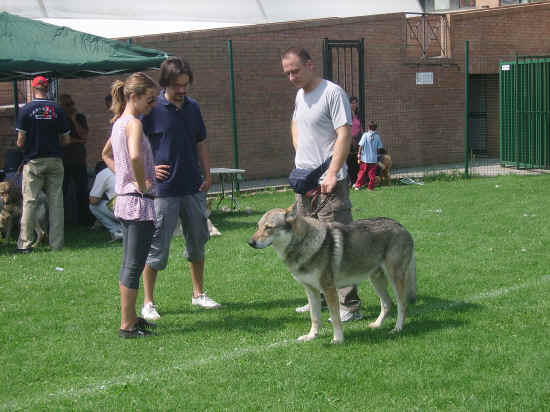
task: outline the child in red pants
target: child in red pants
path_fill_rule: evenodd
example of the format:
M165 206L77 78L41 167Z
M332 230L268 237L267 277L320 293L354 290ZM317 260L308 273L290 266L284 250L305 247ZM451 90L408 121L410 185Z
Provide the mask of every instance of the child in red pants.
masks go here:
M360 169L358 173L356 182L353 186L355 190L359 190L366 185L367 174L369 179L368 186L368 190L373 190L376 184L376 172L378 149L383 147L380 136L376 131L377 125L374 121L370 121L368 125L368 131L363 134L359 143L358 161L360 161Z

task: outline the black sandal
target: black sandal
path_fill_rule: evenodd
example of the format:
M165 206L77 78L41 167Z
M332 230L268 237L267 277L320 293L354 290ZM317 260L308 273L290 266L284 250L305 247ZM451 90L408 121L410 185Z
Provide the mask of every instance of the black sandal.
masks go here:
M135 326L135 328L142 330L150 329L154 329L158 326L155 323L149 322L143 318L142 317L138 317Z

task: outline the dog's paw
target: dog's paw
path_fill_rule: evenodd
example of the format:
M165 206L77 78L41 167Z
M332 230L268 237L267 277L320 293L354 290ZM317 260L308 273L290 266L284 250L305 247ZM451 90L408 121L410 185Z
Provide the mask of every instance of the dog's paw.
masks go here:
M300 336L297 340L300 342L305 342L310 341L316 338L318 336L315 334L308 334L306 335Z
M338 339L334 338L331 340L331 344L343 344L344 340L343 338Z
M380 328L381 324L375 321L376 322L372 322L368 324L368 327L371 328L376 329Z
M401 332L402 330L402 328L398 328L397 327L393 328L390 332L390 334L397 334Z

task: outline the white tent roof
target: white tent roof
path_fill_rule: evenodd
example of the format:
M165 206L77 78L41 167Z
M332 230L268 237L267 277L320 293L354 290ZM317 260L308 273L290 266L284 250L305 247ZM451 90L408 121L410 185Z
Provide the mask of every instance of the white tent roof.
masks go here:
M107 20L119 20L110 24L114 27L128 26L131 33L119 36L144 34L159 33L248 24L254 24L336 17L345 17L400 12L423 12L418 0L381 1L377 0L200 0L196 1L186 0L41 0L0 0L0 10L30 18L39 19L55 24L70 26L79 30L98 34L98 26L109 25ZM82 20L95 20L95 30L84 30ZM154 28L148 28L152 23Z
M418 0L394 0L390 1L368 0L209 0L192 1L188 0L92 0L0 0L1 10L31 18L105 19L156 20L183 20L210 21L251 24L332 17L344 17L397 12L422 12Z

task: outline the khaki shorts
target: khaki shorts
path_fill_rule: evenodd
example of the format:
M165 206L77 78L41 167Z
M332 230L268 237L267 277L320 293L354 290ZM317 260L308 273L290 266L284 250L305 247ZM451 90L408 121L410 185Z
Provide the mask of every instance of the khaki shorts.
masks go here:
M183 233L186 244L185 256L189 262L198 262L204 260L205 248L205 244L210 238L207 221L206 196L204 192L199 192L194 194L176 197L161 197L155 198L155 230L151 246L147 260L147 264L154 270L163 270L167 265L171 240L177 225L178 216L181 218Z

